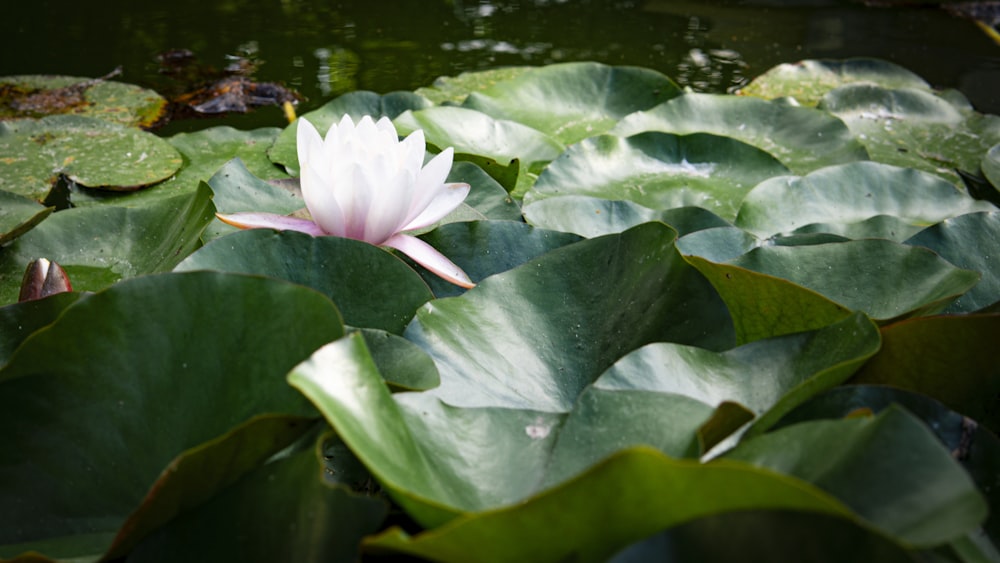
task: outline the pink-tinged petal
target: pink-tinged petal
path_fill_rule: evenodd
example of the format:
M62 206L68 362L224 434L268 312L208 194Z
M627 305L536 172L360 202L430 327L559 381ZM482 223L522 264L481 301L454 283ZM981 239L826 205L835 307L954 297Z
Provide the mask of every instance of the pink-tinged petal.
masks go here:
M466 198L470 190L470 185L463 183L451 183L442 185L442 190L436 198L432 200L422 213L403 226L402 231L424 228L437 222L457 208Z
M308 219L261 212L224 214L216 213L216 217L225 223L242 229L261 228L268 228L280 230L292 230L316 236L320 236L328 234L316 224Z
M413 236L398 234L385 241L382 245L394 248L402 252L419 264L436 275L449 282L464 288L471 288L475 285L464 271L429 244Z
M440 194L444 189L443 185L452 166L453 154L453 149L449 147L429 161L421 170L415 183L409 212L406 223L413 222Z

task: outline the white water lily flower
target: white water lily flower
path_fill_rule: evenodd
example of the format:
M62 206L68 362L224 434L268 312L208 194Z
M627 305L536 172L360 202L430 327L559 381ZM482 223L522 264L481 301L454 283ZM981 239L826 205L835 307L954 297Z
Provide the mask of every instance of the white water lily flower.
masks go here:
M395 248L443 279L466 288L474 287L468 276L456 265L426 242L402 232L432 225L459 206L471 190L465 183L444 183L452 165L453 148L445 149L424 166L425 141L423 131L417 130L401 141L391 121L385 117L376 122L368 115L355 124L349 115L345 115L338 124L331 126L324 139L310 122L300 118L297 130L297 144L303 198L312 219L266 213L217 214L222 221L241 228L269 228L300 231L316 236L329 235L360 240L376 245Z

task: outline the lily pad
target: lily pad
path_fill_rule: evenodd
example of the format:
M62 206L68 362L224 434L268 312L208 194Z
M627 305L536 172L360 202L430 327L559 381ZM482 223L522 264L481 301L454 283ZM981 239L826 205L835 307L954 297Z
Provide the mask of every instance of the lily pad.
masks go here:
M981 310L1000 301L1000 210L986 213L972 213L949 219L927 228L907 240L906 244L928 248L958 267L978 272L982 275L979 283L948 306L943 313L966 313Z
M1000 190L1000 142L991 148L984 157L981 166L984 175L991 184L998 190Z
M656 71L635 67L616 67L590 62L575 62L544 66L525 72L483 91L469 93L462 106L483 112L495 118L519 122L545 133L568 145L589 137L607 132L623 117L633 112L647 109L680 94L680 88L670 79Z
M842 121L825 112L814 109L774 103L759 99L724 95L686 93L649 110L635 113L624 118L609 133L624 137L647 131L658 131L681 135L702 132L733 138L757 147L773 155L796 174L804 174L825 166L868 159L868 153Z
M673 244L675 232L661 223L648 223L621 233L582 241L554 250L509 271L486 278L460 297L434 300L422 307L404 335L429 353L437 365L442 383L430 393L455 406L492 406L564 413L571 408L579 393L622 355L652 341L678 342L716 350L730 347L733 341L728 314L711 285L680 256Z
M740 202L753 186L768 178L788 174L788 169L767 152L733 139L702 133L680 136L657 132L648 132L624 139L609 135L591 138L572 146L548 166L525 196L525 206L546 198L570 195L596 197L609 200L628 200L655 211L687 206L703 207L725 219L735 218Z
M560 142L532 128L517 122L493 118L481 112L460 107L439 106L401 113L394 121L400 135L406 135L418 129L423 130L427 142L440 148L453 147L457 155L468 154L489 158L506 167L515 159L527 166L535 162L546 162L555 159L565 148Z
M963 185L955 169L977 172L983 157L992 146L1000 142L1000 117L981 114L954 104L925 90L911 89L887 89L867 84L853 84L830 91L818 106L842 119L865 147L873 160L898 166L915 168L936 174L959 186Z
M0 253L0 304L16 301L26 264L42 256L61 265L77 291L96 291L107 287L120 280L145 274L169 271L200 245L199 236L212 219L214 213L208 188L204 186L194 193L161 200L136 208L105 206L65 210L54 214L38 226L14 241Z
M70 305L53 324L26 339L0 373L4 409L0 409L0 424L9 446L0 456L0 504L8 508L0 516L0 557L12 557L32 548L57 558L78 558L103 554L129 517L146 502L156 502L151 492L170 475L163 470L179 455L266 413L309 417L316 411L284 382L283 374L321 345L344 334L339 314L330 301L316 292L287 282L241 275L199 272L148 276L127 281ZM225 473L235 460L222 457L206 464ZM198 497L184 495L181 503L158 508L175 512ZM193 484L205 494L204 473ZM244 440L258 440L261 434L244 434ZM286 444L273 443L272 453Z
M46 218L55 209L52 207L46 207L32 199L6 191L0 190L0 246L13 240L30 230Z
M487 90L498 83L515 78L534 69L535 67L517 66L469 72L465 72L453 77L446 76L437 78L431 86L419 88L414 92L426 98L435 104L442 104L446 103L461 104L471 92Z
M393 92L383 95L368 91L354 91L338 97L315 110L301 115L314 125L321 134L325 135L330 126L337 122L347 113L355 122L367 114L376 120L383 116L393 119L405 111L421 109L430 106L431 102L422 96L409 92ZM292 175L298 176L298 157L296 147L297 121L292 123L282 131L268 151L268 155L272 162L282 166Z
M528 222L538 227L577 234L589 238L622 232L637 225L652 221L660 221L673 227L681 236L700 229L730 225L726 221L709 211L698 207L680 207L664 210L654 210L630 201L604 199L590 196L567 195L534 201L524 207L524 216Z
M56 115L37 120L25 119L0 122L0 151L4 156L0 161L0 189L9 191L42 201L62 174L82 186L118 191L131 191L163 180L174 174L182 166L182 157L168 142L150 133L95 118L69 115Z
M4 365L17 347L29 336L36 331L52 323L64 309L81 297L81 293L63 292L41 299L18 303L14 303L0 308L0 368Z
M976 419L996 432L1000 430L1000 367L995 358L996 335L1000 333L1000 314L982 314L978 315L942 316L906 320L883 328L883 349L859 371L853 381L858 383L885 384L914 391L939 400L953 410Z
M665 527L712 513L756 506L781 507L844 514L838 503L801 483L727 461L705 465L692 461L674 460L648 448L629 448L593 465L576 478L540 493L536 488L561 415L497 408L456 409L435 401L428 393L389 395L359 337L349 337L325 346L291 373L290 380L319 406L338 432L389 492L416 520L429 527L445 526L412 538L395 528L371 540L367 545L449 561L463 560L472 552L488 554L488 560L512 561L525 559L555 561L576 553L588 560L601 560L622 546ZM591 529L583 538L569 530Z
M922 228L962 214L995 209L990 204L974 200L940 177L925 172L873 162L859 162L825 168L801 177L782 177L766 180L752 189L743 201L735 221L736 225L762 238L783 233L787 234L815 224L808 231L841 234L854 225L881 216L891 216L917 228ZM878 234L878 224L869 224L860 234ZM894 234L899 241L908 238Z
M263 275L289 281L310 287L328 296L343 314L345 323L355 327L376 328L400 334L419 307L433 297L417 273L387 251L360 241L335 237L317 237L293 231L276 232L270 229L250 229L213 240L178 264L175 271L212 270ZM373 301L379 303L379 307L372 307Z
M918 75L898 65L884 60L869 58L849 58L842 60L806 60L795 63L784 63L770 69L740 90L740 94L768 99L793 97L803 105L815 106L827 92L843 85L860 82L879 85L886 88L913 88L930 90L928 83Z
M863 518L883 531L904 542L919 546L931 547L952 541L976 529L987 516L987 504L968 475L925 425L902 408L893 406L872 418L854 418L805 422L780 429L744 442L726 455L726 459L740 460L796 477L815 484L844 502Z
M101 79L91 79L79 77L40 75L20 75L0 78L0 120L25 117L34 118L57 114L72 114L92 117L132 127L150 128L164 118L168 102L156 92L133 85Z
M678 239L677 246L680 252L687 256L697 256L718 263L730 261L761 245L761 241L746 231L730 225L726 225L697 231L684 236Z
M926 249L908 246L881 239L863 239L851 241L803 246L777 246L757 248L729 263L765 274L786 279L820 294L853 310L860 310L882 323L909 317L932 314L940 311L976 284L981 276L976 272L957 268Z

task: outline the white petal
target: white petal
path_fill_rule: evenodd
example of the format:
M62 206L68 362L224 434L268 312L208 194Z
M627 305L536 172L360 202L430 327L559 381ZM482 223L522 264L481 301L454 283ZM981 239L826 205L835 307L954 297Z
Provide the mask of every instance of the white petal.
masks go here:
M314 152L322 147L323 140L313 124L304 118L300 118L297 125L296 140L298 159L300 170L304 168L311 159Z
M316 168L325 164L310 162L302 171L300 185L304 201L314 221L327 233L339 236L345 236L345 210L340 203L331 180L327 176Z
M464 271L430 245L415 237L399 234L387 240L383 245L394 248L402 252L419 264L436 275L449 282L464 288L471 288L475 285Z
M466 198L470 190L470 185L463 183L443 184L443 189L419 215L403 226L402 231L417 229L432 225L446 216L458 207Z
M412 223L444 190L444 182L452 166L453 150L449 147L436 156L422 168L416 182L406 223Z
M259 228L270 228L280 230L292 230L318 236L327 234L315 223L306 219L267 213L254 213L216 214L217 218L228 224L242 229Z

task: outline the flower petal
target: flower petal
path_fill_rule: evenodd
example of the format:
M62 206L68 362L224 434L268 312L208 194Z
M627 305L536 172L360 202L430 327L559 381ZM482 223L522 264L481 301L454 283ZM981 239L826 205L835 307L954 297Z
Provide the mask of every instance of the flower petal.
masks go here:
M466 198L470 190L469 184L461 183L443 184L442 189L438 196L430 202L423 211L400 229L403 231L423 228L434 224L456 209Z
M429 244L413 236L398 234L385 241L382 245L394 248L402 252L419 264L436 275L449 282L464 288L471 288L475 285L464 271Z
M296 142L299 166L300 170L306 167L308 162L313 159L314 152L322 147L323 140L313 124L304 118L299 118L296 133Z
M242 229L259 228L270 228L280 230L293 230L317 236L327 235L316 223L307 219L261 212L224 214L216 213L216 217L225 223Z
M437 155L422 168L415 183L409 212L405 224L413 221L445 190L444 182L452 166L453 150L450 146Z

